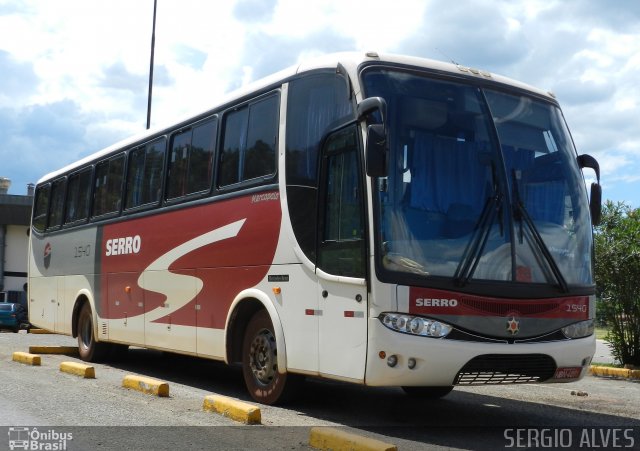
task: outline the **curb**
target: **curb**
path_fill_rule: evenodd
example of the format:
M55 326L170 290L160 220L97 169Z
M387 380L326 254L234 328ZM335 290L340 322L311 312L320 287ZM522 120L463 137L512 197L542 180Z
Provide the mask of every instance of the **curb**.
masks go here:
M215 412L239 422L247 424L261 424L261 413L260 408L254 405L247 403L223 396L213 395L209 395L204 398L203 405L203 410Z
M95 368L92 366L79 363L75 362L61 362L59 367L60 371L90 379L95 379Z
M34 366L41 366L41 359L40 355L30 354L32 353L20 352L13 352L12 360L17 362L26 364Z
M79 353L77 346L29 346L29 353L38 354L57 354L78 355Z
M598 366L590 366L590 373L595 376L604 377L615 377L629 379L640 379L640 370L633 370L621 368L617 368Z
M28 328L28 333L35 334L54 334L56 333L45 329L35 328L30 328L29 330Z
M152 394L161 397L169 397L169 386L167 382L147 377L134 375L127 375L123 378L122 385L123 387L133 389L148 394Z
M313 448L325 450L339 450L362 451L397 451L397 446L377 440L329 427L312 427L310 431L309 444Z

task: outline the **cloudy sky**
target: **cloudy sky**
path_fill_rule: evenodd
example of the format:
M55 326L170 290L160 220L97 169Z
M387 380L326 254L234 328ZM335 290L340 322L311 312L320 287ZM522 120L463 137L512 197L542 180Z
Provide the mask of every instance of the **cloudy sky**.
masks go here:
M206 108L227 92L311 56L345 50L391 52L457 62L504 75L556 92L580 153L590 153L600 161L604 198L640 206L640 0L385 0L158 0L152 125L162 125ZM0 0L0 176L12 178L11 194L25 194L27 182L36 182L42 175L145 129L153 0Z

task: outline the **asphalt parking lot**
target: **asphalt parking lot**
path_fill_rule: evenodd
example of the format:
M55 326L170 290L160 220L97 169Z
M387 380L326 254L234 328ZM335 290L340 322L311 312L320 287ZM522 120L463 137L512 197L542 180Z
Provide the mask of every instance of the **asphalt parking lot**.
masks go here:
M493 386L457 388L444 399L427 403L412 399L397 388L370 388L318 380L308 380L296 402L283 407L261 406L262 425L246 426L223 416L203 411L203 398L214 393L245 402L251 402L244 388L240 371L215 362L136 348L120 361L95 365L96 379L84 379L58 371L62 361L81 361L74 355L43 355L40 368L12 362L12 353L37 345L74 346L75 340L67 336L0 333L0 429L0 447L10 427L26 426L75 432L74 440L67 449L210 449L213 442L220 449L309 449L309 434L312 427L330 427L348 431L395 445L400 449L489 449L504 448L510 444L511 430L539 431L550 427L579 434L584 428L635 433L640 444L640 384L636 381L588 376L576 383L566 384ZM167 381L171 388L169 397L161 398L122 388L122 378L128 374L136 374Z

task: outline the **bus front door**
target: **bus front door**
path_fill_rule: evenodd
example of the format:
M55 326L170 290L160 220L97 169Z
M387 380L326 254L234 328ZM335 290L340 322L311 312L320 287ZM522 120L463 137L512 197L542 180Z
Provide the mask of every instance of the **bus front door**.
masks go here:
M355 381L363 381L366 361L367 326L366 244L364 228L364 213L363 186L359 146L358 129L356 125L350 125L333 133L325 142L322 152L320 203L321 207L319 212L317 270L319 294L319 373Z

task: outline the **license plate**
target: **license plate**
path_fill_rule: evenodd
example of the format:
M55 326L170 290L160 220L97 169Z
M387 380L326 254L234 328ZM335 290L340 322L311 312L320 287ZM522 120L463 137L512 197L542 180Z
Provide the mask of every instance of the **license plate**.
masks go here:
M583 367L564 367L562 368L558 368L555 373L554 379L572 379L580 377L581 372Z

